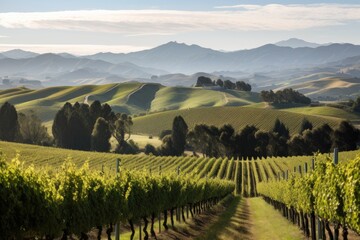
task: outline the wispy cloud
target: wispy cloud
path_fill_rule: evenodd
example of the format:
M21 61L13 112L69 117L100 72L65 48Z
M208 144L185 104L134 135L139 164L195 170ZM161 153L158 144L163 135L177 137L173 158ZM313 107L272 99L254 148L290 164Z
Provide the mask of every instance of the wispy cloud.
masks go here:
M360 5L330 4L302 4L290 5L270 4L268 5L251 5L219 6L213 11L188 11L166 10L97 10L46 12L14 13L0 13L0 27L10 28L49 29L84 31L95 32L109 32L122 33L127 36L148 35L163 35L176 34L180 32L206 31L227 30L233 31L274 30L297 30L318 27L342 25L355 21L360 22Z

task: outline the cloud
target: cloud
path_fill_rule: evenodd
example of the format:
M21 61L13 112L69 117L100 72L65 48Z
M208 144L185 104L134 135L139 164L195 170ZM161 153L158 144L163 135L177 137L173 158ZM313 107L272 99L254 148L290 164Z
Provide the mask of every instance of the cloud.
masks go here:
M360 22L360 5L336 4L293 4L289 5L273 4L268 5L249 5L219 6L213 11L188 11L166 10L93 10L71 11L48 12L12 13L0 13L0 26L6 28L51 29L77 31L122 33L126 36L151 35L169 35L184 32L225 30L234 31L251 31L258 30L281 31L306 29L310 28L330 26L344 25L350 22Z

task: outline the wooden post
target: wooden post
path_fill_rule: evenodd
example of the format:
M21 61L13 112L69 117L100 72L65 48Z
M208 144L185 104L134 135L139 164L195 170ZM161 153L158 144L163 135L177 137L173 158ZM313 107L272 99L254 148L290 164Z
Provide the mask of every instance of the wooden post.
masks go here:
M334 148L334 151L333 162L336 166L338 163L338 148Z
M142 232L141 229L142 231L141 226L141 220L139 220L139 240L142 240Z
M313 172L315 168L315 157L313 157L311 161L311 166Z
M294 168L294 173L296 173L296 165Z
M115 240L120 240L120 222L117 222L115 225ZM120 169L120 161L122 160L118 159L116 161L116 173L117 177L119 177Z
M288 180L289 174L289 170L286 170L286 180Z
M300 174L301 176L302 172L302 168L300 164L298 167L298 171Z
M178 166L177 169L177 174L179 177L180 171L180 166Z
M162 173L161 171L162 169L161 164L159 167L159 175L163 174Z
M308 171L308 165L305 161L304 166L304 173L306 174Z

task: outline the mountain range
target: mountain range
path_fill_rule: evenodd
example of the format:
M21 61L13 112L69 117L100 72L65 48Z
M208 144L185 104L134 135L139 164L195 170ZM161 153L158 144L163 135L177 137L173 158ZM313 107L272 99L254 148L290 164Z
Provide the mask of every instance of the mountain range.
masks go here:
M195 45L189 45L182 43L170 42L151 49L129 53L100 53L84 56L77 56L67 53L54 54L52 53L40 54L17 49L0 53L0 77L13 78L22 78L41 81L46 85L64 85L97 84L128 81L135 80L145 82L156 82L168 85L182 85L189 86L195 83L197 75L207 73L212 79L225 78L240 79L252 83L255 87L264 88L281 87L282 82L315 73L326 72L337 76L350 77L358 77L360 68L360 45L346 44L326 44L322 45L308 42L298 39L291 39L273 44L268 44L257 48L230 52L219 51Z

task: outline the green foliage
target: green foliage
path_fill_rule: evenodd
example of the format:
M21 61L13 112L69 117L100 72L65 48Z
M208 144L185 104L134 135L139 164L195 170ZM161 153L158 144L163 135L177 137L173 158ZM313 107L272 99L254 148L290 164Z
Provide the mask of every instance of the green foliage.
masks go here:
M153 155L157 155L157 153L156 149L153 145L149 144L146 144L145 148L144 149L144 153L147 155L151 154Z
M234 184L227 181L215 179L202 179L176 176L171 174L163 175L150 175L144 172L127 171L123 170L117 176L113 174L93 171L85 164L79 168L69 160L65 161L60 169L52 168L50 172L43 168L36 172L33 167L26 167L16 159L10 163L0 162L0 199L1 203L0 208L1 219L0 230L5 239L31 237L40 237L46 235L57 237L64 228L66 232L78 235L83 232L88 232L91 228L104 225L118 221L135 220L176 207L182 207L188 204L193 204L217 198L222 198L234 191Z
M358 155L355 159L335 166L329 158L321 157L317 157L316 162L315 170L302 176L298 175L291 176L289 180L282 180L259 183L258 188L259 193L274 200L285 204L289 207L294 207L297 211L301 211L309 214L314 211L316 215L331 222L342 224L347 224L356 231L360 231L360 175L359 171L360 163L360 158Z
M184 152L186 143L186 139L188 130L188 127L186 123L182 117L180 116L176 116L173 121L172 134L171 133L172 145L174 150L174 154L177 156L181 156Z
M7 102L5 102L0 108L0 140L7 141L15 141L18 131L18 117L17 112L14 106Z
M101 152L109 152L111 147L110 143L109 141L111 137L111 133L109 124L104 118L100 117L99 117L96 122L91 136L91 150Z
M43 126L41 121L35 113L31 111L28 115L21 113L18 116L19 128L19 132L21 140L21 142L32 144L41 145L50 145L51 143L51 138L49 135L45 126Z
M275 93L272 90L268 91L261 91L261 96L263 100L263 101L277 104L280 103L292 103L309 104L311 103L311 99L296 91L290 88L285 88L287 89L280 90Z

